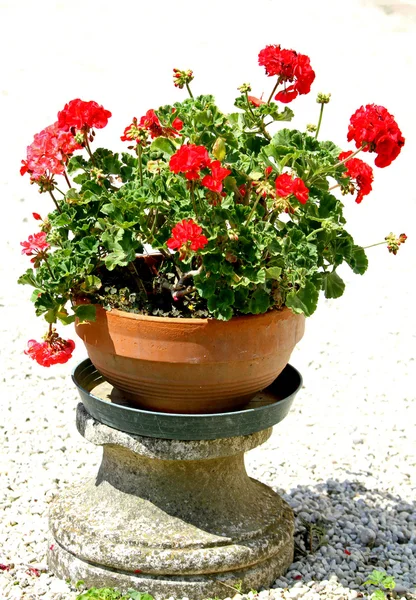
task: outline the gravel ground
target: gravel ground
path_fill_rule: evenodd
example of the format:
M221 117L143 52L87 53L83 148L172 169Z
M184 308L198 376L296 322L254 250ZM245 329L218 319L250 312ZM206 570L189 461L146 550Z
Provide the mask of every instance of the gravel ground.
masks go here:
M29 290L15 285L16 276L27 268L17 243L34 230L31 211L43 212L46 200L16 174L32 134L53 120L56 109L73 97L95 98L114 112L111 131L101 134L112 143L133 114L142 114L149 106L176 98L170 86L170 66L199 69L202 81L215 67L220 73L211 88L224 106L229 100L229 91L248 79L258 88L265 84L254 59L265 43L280 43L309 54L318 76L314 91L331 91L334 95L321 133L343 145L348 117L361 103L384 103L396 117L407 140L401 156L388 170L378 170L373 194L359 207L352 202L346 214L357 243L368 244L381 240L390 231L408 233L408 241L395 258L380 247L371 251L369 272L363 278L344 272L348 287L343 299L322 302L316 314L307 323L306 334L290 360L303 374L304 385L287 420L276 427L268 443L247 455L248 472L281 493L297 513L297 558L287 574L260 595L265 598L348 599L368 594L363 582L372 569L383 569L395 577L398 597L416 593L416 476L414 364L416 352L413 302L416 226L415 192L406 183L414 166L416 131L411 85L415 70L416 4L410 1L291 2L289 7L269 0L256 0L256 15L261 15L262 27L253 28L240 3L213 1L204 17L204 30L188 25L203 18L188 10L203 4L189 1L161 2L157 20L152 7L142 7L135 32L126 31L132 4L120 2L115 13L107 2L68 3L38 2L0 3L4 31L0 42L3 58L0 101L1 130L8 143L1 147L3 216L1 224L1 345L2 351L0 476L0 563L8 568L0 571L0 599L74 600L76 592L49 572L45 561L48 506L52 498L74 482L95 474L101 453L77 434L74 421L77 395L69 378L70 369L86 354L79 344L72 363L44 370L22 355L27 339L44 333L28 303ZM314 99L299 98L299 126L314 120ZM312 525L322 527L323 545L310 552L308 534ZM233 31L214 41L219 18L234 24ZM230 71L230 39L240 48L236 68ZM180 20L183 32L171 46L171 30ZM133 67L141 66L138 84L130 84ZM140 53L150 47L153 60L141 60ZM163 83L154 75L162 69Z

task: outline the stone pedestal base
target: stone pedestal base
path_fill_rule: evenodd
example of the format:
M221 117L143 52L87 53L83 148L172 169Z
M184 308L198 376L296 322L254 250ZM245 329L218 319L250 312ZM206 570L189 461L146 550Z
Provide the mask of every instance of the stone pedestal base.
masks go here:
M266 441L271 434L271 428L248 436L202 441L181 441L142 437L121 432L100 423L91 417L80 403L77 415L77 426L81 434L92 443L103 446L103 459L96 479L69 489L54 501L50 514L51 547L48 558L50 568L58 576L76 581L81 579L90 587L114 586L123 591L131 588L152 594L156 599L186 596L192 600L234 595L230 587L242 583L242 591L267 587L288 568L293 559L293 515L288 505L270 488L248 477L244 464L244 453Z

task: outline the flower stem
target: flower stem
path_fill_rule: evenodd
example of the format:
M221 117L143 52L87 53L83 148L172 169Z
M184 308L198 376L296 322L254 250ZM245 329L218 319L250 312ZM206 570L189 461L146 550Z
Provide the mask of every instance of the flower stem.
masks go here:
M311 232L306 238L307 241L313 237L319 232L324 231L324 228L320 227L322 228L318 228Z
M280 83L280 77L279 77L271 93L267 102L267 104L271 104L270 103L277 88Z
M354 157L360 152L361 152L366 145L366 143L363 143L363 145L349 156L343 160L334 165L331 169L335 169L344 164Z
M245 226L247 226L251 219L253 215L262 196L261 192L260 194L258 194L256 199L251 210L247 219L245 223Z
M141 144L138 144L137 148L138 160L138 170L140 178L140 185L143 186L143 178L142 159L142 148Z
M44 261L47 268L52 278L53 280L54 278L54 276L49 264L46 257L44 255Z
M354 157L360 152L361 152L366 145L366 143L363 143L363 145L349 156L343 160L338 162L338 163L323 170L318 170L315 174L311 181L308 182L309 186L312 185L315 180L321 175L325 173L329 171L333 170L344 164Z
M194 97L192 93L188 83L185 84L188 92L190 96L190 98L194 99Z
M192 180L190 183L190 193L194 211L196 216L198 216L198 212L197 210L195 198L194 187Z
M94 167L95 167L95 163L94 159L89 143L88 138L88 134L86 133L84 133L84 139L85 147L91 159L91 161Z
M150 234L151 232L152 238L153 236L155 227L158 215L158 210L156 209L155 211L154 218L151 229Z
M341 187L341 184L337 184L333 185L332 187L330 187L328 191L331 191L339 187Z
M368 246L363 247L364 251L366 249L380 245L384 245L388 242L386 241L381 241L383 242L379 242Z
M69 179L65 168L63 173L64 175L64 176L69 188L71 189L72 188L71 183Z
M60 207L51 190L49 190L49 193L59 213L61 214L62 212Z
M265 125L262 118L257 118L253 111L249 100L247 91L245 91L245 96L248 109L254 121L258 124L259 128L259 132L263 133L263 134L268 140L272 140L270 135L265 128Z
M326 104L322 103L321 104L319 118L315 135L315 139L317 139L320 129L323 115L324 105Z

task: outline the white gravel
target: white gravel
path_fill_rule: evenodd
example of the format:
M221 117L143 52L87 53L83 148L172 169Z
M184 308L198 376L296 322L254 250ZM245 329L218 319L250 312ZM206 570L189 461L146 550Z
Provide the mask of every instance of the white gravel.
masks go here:
M230 90L248 79L261 91L265 80L256 66L257 51L267 43L280 43L309 54L318 76L314 91L333 92L322 134L344 145L347 119L357 107L366 102L384 103L395 115L407 140L400 157L390 168L377 171L373 194L359 206L351 202L346 215L358 243L369 244L381 240L390 230L410 236L396 258L381 248L370 250L370 270L362 279L345 271L347 291L342 300L322 302L316 314L307 323L306 334L290 360L303 374L305 384L286 420L275 428L271 441L247 455L249 473L273 487L290 503L298 517L297 539L300 549L290 571L276 582L272 590L261 592L261 598L349 599L368 594L363 582L372 569L383 569L396 578L398 597L416 593L416 455L414 275L415 271L416 207L413 179L416 132L412 86L415 69L416 2L293 0L289 3L261 0L250 6L262 26L256 27L242 2L160 1L156 16L154 6L129 3L87 2L7 2L0 4L3 29L0 45L4 61L0 83L2 221L1 225L1 348L2 362L0 440L0 564L11 568L0 572L0 600L72 600L77 593L47 570L45 562L48 506L53 496L74 482L96 473L101 454L77 433L74 422L77 394L70 380L70 369L86 354L79 344L72 363L43 370L22 354L28 338L41 336L44 328L28 304L29 289L16 286L15 279L26 267L26 258L19 255L19 242L35 230L31 211L43 212L46 200L18 176L18 168L31 135L53 121L56 110L74 96L96 99L114 112L111 128L102 133L103 144L114 142L133 114L141 115L147 108L177 98L170 84L171 66L195 68L201 90L214 90L223 106L230 102ZM324 526L327 543L312 553L302 552L306 523ZM300 127L316 118L313 98L299 98Z

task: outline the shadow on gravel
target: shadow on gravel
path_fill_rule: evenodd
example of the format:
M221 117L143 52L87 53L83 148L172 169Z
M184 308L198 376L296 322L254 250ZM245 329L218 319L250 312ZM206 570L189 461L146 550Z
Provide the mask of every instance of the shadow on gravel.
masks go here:
M395 578L398 592L404 593L410 590L415 594L416 574L416 501L404 501L399 494L395 495L357 481L328 479L326 482L312 486L297 486L288 493L281 489L274 488L291 506L296 516L295 549L295 560L286 576L277 581L277 585L290 588L294 583L327 580L332 577L345 587L357 590L369 590L362 584L373 569L384 570Z

